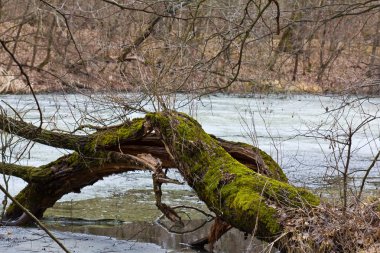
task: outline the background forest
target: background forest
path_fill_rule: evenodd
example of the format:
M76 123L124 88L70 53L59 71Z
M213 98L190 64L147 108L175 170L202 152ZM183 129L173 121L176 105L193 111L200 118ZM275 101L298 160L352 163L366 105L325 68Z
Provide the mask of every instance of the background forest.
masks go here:
M106 0L84 1L3 1L0 5L0 37L2 45L1 54L2 92L27 92L28 88L21 83L29 82L35 91L76 91L84 89L101 90L137 91L148 94L166 94L176 92L208 93L218 91L244 93L248 92L307 91L323 93L340 92L378 92L379 69L380 5L378 1L332 1L324 0L274 1L225 0L219 1L192 0L178 1L110 1ZM25 81L19 67L30 77Z

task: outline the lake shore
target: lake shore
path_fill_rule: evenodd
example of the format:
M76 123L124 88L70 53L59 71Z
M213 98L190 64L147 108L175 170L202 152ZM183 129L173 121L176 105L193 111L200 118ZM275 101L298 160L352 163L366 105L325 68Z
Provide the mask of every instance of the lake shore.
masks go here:
M121 240L105 236L98 236L67 232L62 232L54 231L53 234L64 244L66 248L72 252L89 253L118 252L139 253L149 253L153 252L158 253L168 252L157 245L149 243L140 243L135 241ZM62 252L62 249L43 231L37 228L9 227L0 227L0 252L6 253L27 252Z

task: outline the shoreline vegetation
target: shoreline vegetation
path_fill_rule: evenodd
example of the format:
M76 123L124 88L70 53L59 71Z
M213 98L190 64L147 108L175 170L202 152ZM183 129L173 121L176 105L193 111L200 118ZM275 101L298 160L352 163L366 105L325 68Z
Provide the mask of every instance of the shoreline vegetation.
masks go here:
M336 85L332 82L327 85L323 85L313 82L299 81L281 80L276 79L272 80L259 82L253 81L243 83L235 82L230 88L224 89L217 89L217 92L200 90L181 90L174 93L191 94L209 94L216 93L236 95L265 94L300 94L323 95L357 95L380 96L380 80L375 79L363 80L355 84L345 86L341 84ZM52 94L57 93L74 94L76 93L81 94L91 92L101 93L118 92L130 92L134 93L145 92L139 88L132 87L125 85L113 86L112 91L107 84L105 85L77 86L68 84L64 85L59 84L55 85L37 85L32 84L33 91L37 94ZM0 75L0 95L11 94L15 95L20 94L31 94L31 89L28 88L28 85L13 76L12 84L6 88L7 82L3 80L5 77Z
M222 90L216 93L211 94L222 94L234 96L247 96L280 94L299 95L331 95L335 96L346 95L358 95L374 97L379 97L380 93L371 91L367 88L355 87L332 89L324 89L317 84L307 84L300 82L292 83L285 85L281 85L275 81L274 83L262 84L246 85L243 87L234 88L233 90ZM98 89L70 87L69 88L59 87L61 88L52 87L50 88L38 88L33 90L37 94L85 94L94 92L100 94L109 94L110 90L107 88L96 88ZM26 90L25 87L17 89L13 89L0 93L0 95L24 95L31 94L30 90ZM116 89L112 92L121 93L139 93L139 90L120 88L122 89ZM191 95L192 94L201 94L196 91L194 92L178 92L177 94Z

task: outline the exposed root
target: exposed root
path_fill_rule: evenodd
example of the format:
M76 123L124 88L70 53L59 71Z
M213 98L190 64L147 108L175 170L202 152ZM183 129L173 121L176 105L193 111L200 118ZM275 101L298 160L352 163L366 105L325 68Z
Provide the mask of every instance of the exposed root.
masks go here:
M199 249L204 249L205 245L209 243L209 248L210 252L213 252L213 248L215 243L216 242L227 232L232 228L232 226L224 221L221 217L216 217L214 222L210 229L208 236L206 237L201 238L189 244L191 247Z
M1 225L6 226L23 226L28 224L33 221L32 220L29 215L27 215L24 211L21 216L16 219L12 220L10 220L5 217L4 218L0 223Z

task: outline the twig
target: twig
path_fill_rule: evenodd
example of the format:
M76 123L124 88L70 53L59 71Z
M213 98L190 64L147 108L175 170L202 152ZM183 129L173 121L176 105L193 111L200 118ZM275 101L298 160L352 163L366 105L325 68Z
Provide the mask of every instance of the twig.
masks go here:
M10 199L21 209L22 209L24 213L28 215L30 218L34 220L41 229L45 231L47 235L57 243L61 249L63 249L66 253L70 253L70 251L53 235L37 218L26 208L22 205L0 184L0 190Z
M379 158L380 154L380 150L379 150L375 157L372 161L372 162L366 171L366 172L362 180L361 187L360 185L360 190L358 195L358 199L360 200L362 193L362 192L364 188L365 182L370 172L375 165Z
M266 247L268 250L267 252L272 252L272 250L274 246L275 243L288 234L288 232L286 232L282 234L278 237Z
M37 108L37 109L39 112L40 120L39 129L43 128L42 127L43 121L42 111L35 93L28 75L26 73L23 68L21 64L16 58L15 56L9 49L6 45L6 42L2 40L0 40L0 43L4 49L9 55L16 64L19 69L22 76L24 76L26 83L30 90L35 101Z
M59 10L59 9L48 2L44 0L39 0L39 1L48 6L58 13L62 17L64 21L69 35L72 41L77 52L82 63L84 63L85 62L80 51L73 34L70 28L69 23L67 19L66 14Z

